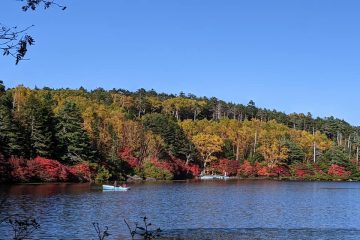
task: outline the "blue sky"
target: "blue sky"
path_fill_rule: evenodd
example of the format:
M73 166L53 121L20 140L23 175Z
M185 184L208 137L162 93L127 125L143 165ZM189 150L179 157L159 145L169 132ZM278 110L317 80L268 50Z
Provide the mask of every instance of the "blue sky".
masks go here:
M106 89L119 88L135 90L141 87L169 93L191 93L201 96L215 96L224 100L246 104L251 98L260 107L273 108L287 113L296 112L310 112L316 116L335 116L360 126L360 114L358 100L358 93L360 85L360 2L353 0L246 0L113 0L99 1L77 0L57 0L69 7L66 11L54 9L23 13L20 9L21 3L15 0L2 0L0 11L0 23L25 27L35 23L30 32L36 39L36 46L31 48L28 55L32 59L15 66L13 59L0 57L0 77L9 88L21 84L31 87L38 86L77 88L81 86L90 89L101 87Z

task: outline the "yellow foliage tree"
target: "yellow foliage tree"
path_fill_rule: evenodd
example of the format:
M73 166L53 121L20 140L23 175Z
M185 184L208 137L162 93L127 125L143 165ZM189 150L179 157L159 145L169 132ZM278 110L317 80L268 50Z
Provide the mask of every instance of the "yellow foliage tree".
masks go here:
M260 146L258 149L259 153L263 156L267 166L271 168L276 166L281 165L282 162L288 158L288 148L282 144L283 140L284 140L289 129L285 126L274 121L268 121L259 132L259 142Z
M224 144L223 140L220 137L216 135L210 134L204 134L200 133L200 134L194 136L192 140L199 152L201 156L204 163L204 168L206 168L207 164L212 161L216 159L213 155L213 154L221 151Z
M320 153L321 154L332 147L333 142L327 138L326 135L322 134L318 131L316 131L314 135L306 131L296 130L290 130L290 135L292 139L302 150L305 154L305 159L307 162L312 160L314 157L314 143L315 145L316 151Z
M115 94L112 94L113 103L121 107L125 110L127 111L132 107L134 106L134 101L133 97L129 96L127 96L123 94L113 93Z
M264 158L265 161L268 167L272 168L282 164L282 162L288 158L288 151L287 147L283 146L281 142L278 140L274 140L276 141L263 143L258 149Z

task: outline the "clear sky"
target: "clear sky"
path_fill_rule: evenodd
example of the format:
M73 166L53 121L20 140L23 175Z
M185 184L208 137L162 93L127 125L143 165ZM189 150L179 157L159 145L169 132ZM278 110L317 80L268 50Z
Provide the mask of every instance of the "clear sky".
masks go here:
M260 107L273 108L287 113L296 112L310 112L315 116L335 116L360 126L360 113L358 97L360 88L360 1L356 0L210 0L106 0L102 1L76 0L57 0L69 7L66 11L54 9L23 13L20 9L22 4L16 0L0 0L0 23L25 27L35 23L30 32L36 39L36 45L30 49L28 56L32 60L22 62L16 67L13 59L0 57L0 77L9 88L21 84L31 87L38 86L77 88L83 86L88 89L102 87L106 89L119 88L135 90L141 87L169 93L185 92L208 97L214 96L229 101L246 104L251 99Z

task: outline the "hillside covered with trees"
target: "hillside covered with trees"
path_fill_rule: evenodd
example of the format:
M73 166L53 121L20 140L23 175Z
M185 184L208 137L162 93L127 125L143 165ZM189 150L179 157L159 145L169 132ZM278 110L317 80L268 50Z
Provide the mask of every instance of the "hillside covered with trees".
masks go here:
M196 177L203 171L242 177L280 177L290 179L317 179L321 180L342 179L360 180L359 163L360 129L334 117L324 118L315 118L310 114L287 114L277 111L257 107L252 100L247 105L225 102L216 98L198 97L194 95L181 93L178 95L159 93L142 89L132 92L121 89L105 90L100 88L90 91L83 89L31 89L21 85L8 90L0 80L0 181L28 182L37 181L88 181L125 180L128 176L137 175L143 178L168 179L182 179Z

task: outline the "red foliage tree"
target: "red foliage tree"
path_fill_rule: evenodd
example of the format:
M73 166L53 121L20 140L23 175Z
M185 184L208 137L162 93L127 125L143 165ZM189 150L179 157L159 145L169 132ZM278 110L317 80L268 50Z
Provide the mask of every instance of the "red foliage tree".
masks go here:
M176 170L177 168L178 172L181 176L185 176L186 174L188 177L199 176L201 171L199 166L195 164L189 163L191 164L186 164L186 162L180 159L178 159L172 158L172 162L176 165Z
M11 180L17 182L41 181L42 182L56 182L79 181L90 181L92 176L91 171L89 164L85 163L81 163L72 167L70 167L63 165L57 161L40 157L34 158L36 159L28 160L21 158L12 157L9 162L11 171Z
M269 177L271 175L268 167L266 166L261 166L257 171L257 175L263 177Z
M172 173L176 173L176 171L177 169L175 164L171 164L170 162L164 161L160 161L160 160L156 158L152 158L151 160L151 164L152 163L157 167L162 169L167 170Z
M332 164L328 170L328 173L329 175L338 177L345 178L350 176L351 172L345 170L345 168L336 164Z
M249 177L254 175L254 168L249 161L245 160L240 166L238 173L240 176Z
M220 160L213 163L212 164L209 168L213 172L230 176L236 175L237 174L239 169L240 169L240 165L238 161L225 159L220 159Z
M305 171L302 169L296 169L295 172L296 177L303 178L304 178L305 174Z
M297 178L304 179L310 177L321 175L325 176L327 175L318 164L311 164L299 163L290 166L292 174Z
M272 176L278 176L276 177L283 176L290 176L290 173L288 168L284 166L276 166L270 169L271 175Z
M92 169L88 163L80 163L76 165L69 168L70 173L77 178L78 181L91 181L93 175L94 169Z
M192 164L188 164L187 166L186 164L186 169L188 173L189 173L193 176L199 176L201 172L201 170L199 166L200 165Z
M11 172L11 179L12 181L21 182L26 182L30 180L30 177L27 166L27 161L23 158L11 157L9 161Z
M32 173L32 179L38 180L46 182L54 182L58 181L60 182L64 182L68 181L70 176L70 172L68 168L57 161L56 160L52 160L40 157L36 157L35 159L31 160L29 160L27 164L28 168L28 171Z
M258 170L259 172L262 167L260 163L259 162L255 162L255 164L253 166L253 171L256 176L258 176Z
M197 176L199 175L201 170L199 166L194 164L188 164L187 166L186 162L180 159L173 158L166 160L160 160L156 158L153 158L149 161L157 167L161 169L167 170L173 174L175 178L180 179Z
M125 147L121 149L119 153L119 157L123 160L127 162L132 168L138 167L140 163L139 159L133 156L130 148L129 147Z

